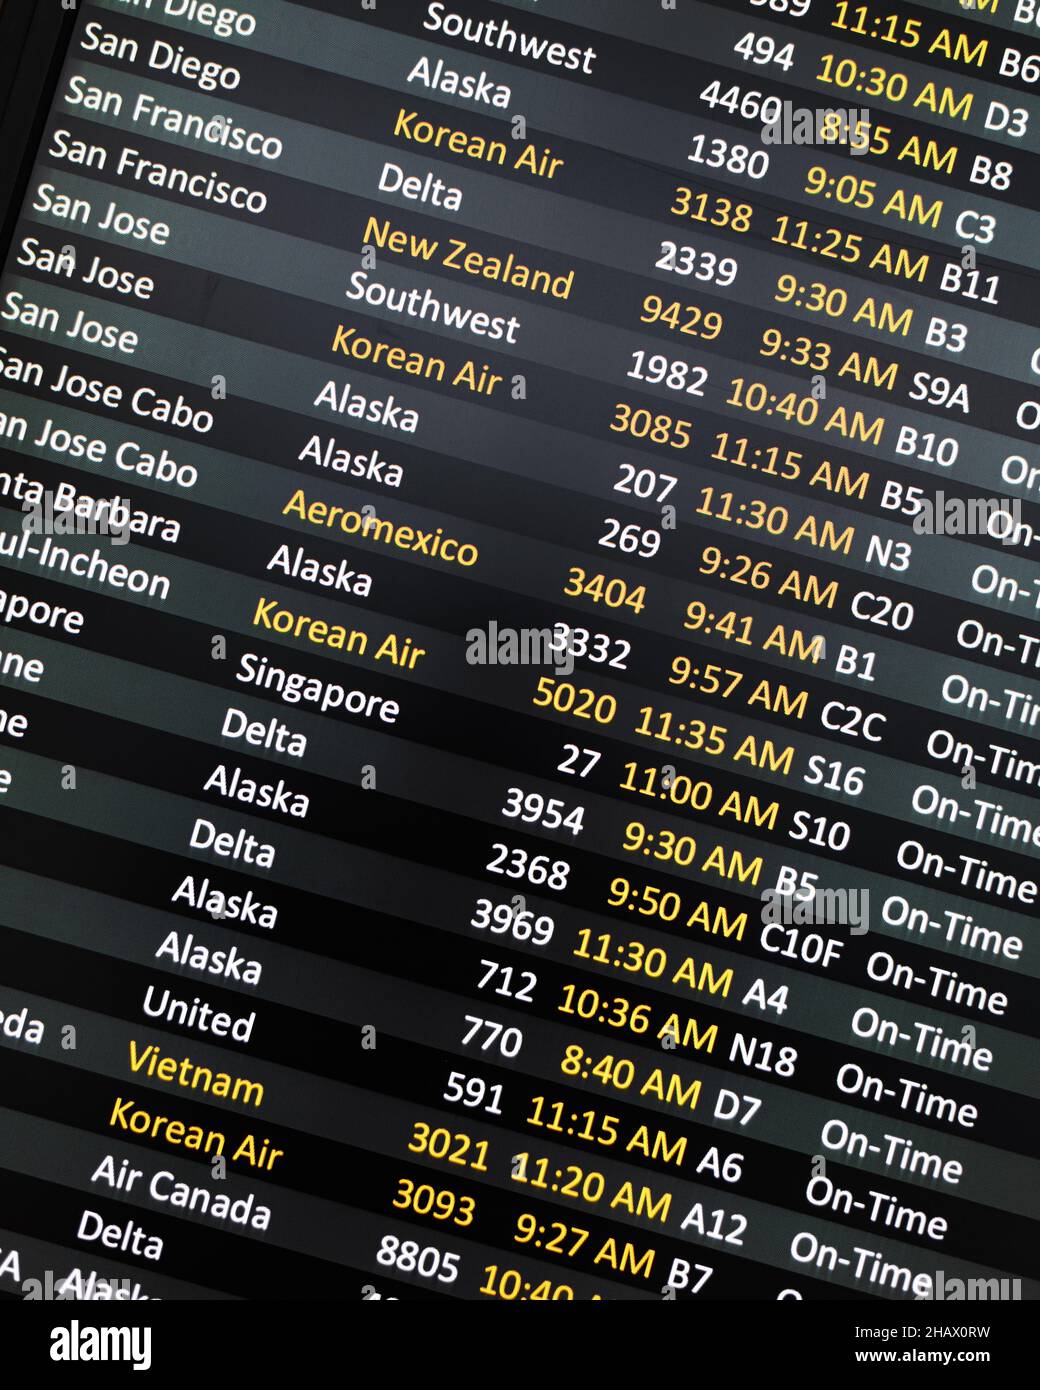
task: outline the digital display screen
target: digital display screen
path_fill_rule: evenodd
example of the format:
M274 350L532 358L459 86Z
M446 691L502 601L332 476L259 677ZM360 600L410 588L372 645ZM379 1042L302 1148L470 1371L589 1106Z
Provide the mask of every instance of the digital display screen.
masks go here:
M18 1300L892 1301L1037 1298L1040 751L1039 9L1031 0L854 4L841 0L309 0L94 0L79 6L3 252L0 332L0 1294Z

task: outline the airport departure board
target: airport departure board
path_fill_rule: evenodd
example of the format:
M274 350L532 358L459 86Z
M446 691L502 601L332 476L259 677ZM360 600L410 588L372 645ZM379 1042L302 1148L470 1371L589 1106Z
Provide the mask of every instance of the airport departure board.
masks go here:
M94 0L78 6L15 204L0 289L0 1290L18 1300L898 1301L1038 1297L1040 547L1040 6L1033 0L726 0L241 0Z

